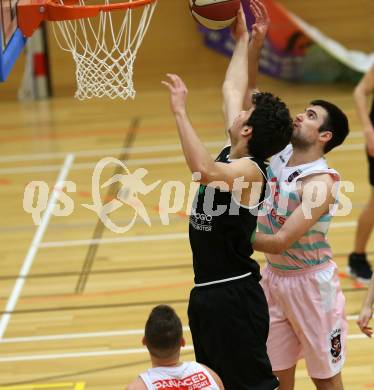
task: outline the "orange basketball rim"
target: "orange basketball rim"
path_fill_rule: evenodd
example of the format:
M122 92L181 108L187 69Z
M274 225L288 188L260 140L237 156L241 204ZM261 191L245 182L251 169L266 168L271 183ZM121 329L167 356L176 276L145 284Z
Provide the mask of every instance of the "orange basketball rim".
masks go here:
M31 36L43 20L53 21L52 27L58 44L62 49L71 53L76 65L75 73L77 86L75 97L81 100L97 97L108 97L112 99L119 97L123 99L135 98L135 92L133 80L133 71L136 55L147 30L157 2L156 0L132 0L110 3L111 0L94 0L103 2L93 6L91 0L72 0L20 0L17 7L19 28L25 36ZM138 13L140 17L135 24L132 20L133 8L141 8ZM120 13L119 18L112 18L113 12Z
M58 21L80 19L98 16L99 12L109 12L126 9L141 7L156 1L157 0L137 0L113 4L93 5L85 5L79 4L79 0L64 0L64 4L58 0L20 0L17 5L18 23L19 27L23 34L27 37L31 36L34 32L44 20L51 21Z

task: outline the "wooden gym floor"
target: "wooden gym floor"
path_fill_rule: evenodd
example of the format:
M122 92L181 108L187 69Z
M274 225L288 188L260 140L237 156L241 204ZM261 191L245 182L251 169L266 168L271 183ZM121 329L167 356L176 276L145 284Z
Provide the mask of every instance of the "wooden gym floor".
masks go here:
M178 212L170 215L170 225L161 223L159 202L162 186L169 180L182 181L188 194L191 178L181 153L173 118L169 111L167 92L161 88L153 91L139 91L135 102L97 100L81 103L70 97L32 103L2 102L0 106L0 182L2 219L0 240L0 329L4 335L0 342L0 389L60 388L65 389L121 389L149 364L149 359L140 342L145 321L151 308L158 303L171 303L187 326L186 308L193 277L187 232L186 201ZM272 90L288 102L294 115L305 108L311 99L321 97L335 101L346 111L350 118L352 131L346 143L328 156L329 163L342 173L343 179L354 182L355 192L347 194L352 201L353 209L347 216L334 218L329 236L340 271L341 281L345 292L350 330L347 361L343 372L346 390L362 390L374 387L374 343L360 334L355 322L366 288L345 275L347 256L352 247L357 216L366 201L369 191L362 137L351 97L352 86L298 86L262 78L262 90ZM97 215L80 204L91 204L91 178L95 164L105 156L120 157L123 145L128 169L133 172L140 167L149 170L143 181L148 185L160 179L162 183L148 195L141 195L152 224L148 227L138 215L135 225L125 234L115 234L106 229L100 234L96 232ZM31 215L22 210L25 185L31 181L45 181L52 189L61 170L76 184L76 192L69 193L76 207L70 216L50 216L44 233L33 224ZM220 91L219 87L190 90L189 109L191 120L211 152L216 154L224 139ZM298 366L296 389L313 389L302 362ZM113 213L113 221L124 227L132 216L130 206ZM185 330L188 346L183 353L184 359L194 359L190 334ZM74 160L71 166L66 164L65 156L73 153ZM19 277L23 263L31 267ZM257 253L255 257L263 266L263 256ZM107 177L113 172L114 166L105 169ZM373 238L368 248L373 252Z

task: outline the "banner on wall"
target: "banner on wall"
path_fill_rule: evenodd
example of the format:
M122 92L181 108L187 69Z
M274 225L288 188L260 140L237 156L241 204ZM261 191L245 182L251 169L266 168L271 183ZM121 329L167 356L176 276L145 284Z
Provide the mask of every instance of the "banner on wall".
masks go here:
M362 52L349 50L335 41L326 36L318 30L287 10L282 6L272 0L263 0L268 10L271 20L267 37L261 53L260 64L260 72L289 81L311 82L358 81L374 62L374 53L369 55ZM226 55L231 56L235 43L228 29L215 31L201 28L204 37L204 41L207 46ZM247 1L243 5L249 27L254 23L254 19L249 10Z

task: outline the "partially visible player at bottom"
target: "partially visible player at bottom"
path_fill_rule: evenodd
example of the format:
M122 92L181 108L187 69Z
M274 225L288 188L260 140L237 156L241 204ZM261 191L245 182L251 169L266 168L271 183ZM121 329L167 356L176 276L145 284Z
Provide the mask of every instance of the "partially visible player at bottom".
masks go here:
M345 315L345 299L339 282L337 265L332 261L332 252L326 236L330 222L338 206L337 195L340 179L338 172L328 167L324 155L343 142L349 131L347 116L337 106L323 100L314 100L304 112L296 116L291 144L271 159L267 172L269 181L274 185L274 196L266 202L263 216L258 217L258 231L253 246L257 250L265 252L267 264L263 272L262 285L268 301L270 316L270 330L267 344L269 357L275 374L280 379L280 390L293 390L297 360L301 357L305 357L308 372L318 390L343 390L341 370L344 363L347 332L347 325Z
M164 305L158 305L151 312L145 326L145 334L142 341L147 348L149 352L152 364L152 368L140 374L139 377L127 386L126 390L149 390L162 389L179 390L184 389L221 390L225 389L219 377L214 371L207 367L194 361L186 362L180 362L180 352L185 343L183 336L182 325L180 318L170 306Z

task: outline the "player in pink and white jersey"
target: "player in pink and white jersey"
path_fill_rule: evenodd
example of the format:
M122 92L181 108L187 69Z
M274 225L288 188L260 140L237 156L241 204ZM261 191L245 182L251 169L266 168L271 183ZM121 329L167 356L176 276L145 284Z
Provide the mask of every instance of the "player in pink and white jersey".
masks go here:
M344 141L349 131L347 116L335 105L323 100L313 100L304 112L297 115L294 121L291 143L271 159L267 172L268 183L274 190L274 196L266 196L257 223L259 232L254 239L249 230L247 240L251 235L254 249L265 252L267 263L261 283L268 302L270 318L270 329L267 341L267 351L274 374L278 377L280 384L279 390L293 390L296 365L299 358L304 355L308 372L318 390L343 390L341 371L344 362L347 330L344 306L345 301L337 274L337 267L332 260L332 252L326 237L330 221L337 208L337 195L339 191L340 175L328 167L324 155ZM234 74L229 73L225 80L235 89L239 87L244 77L249 73L247 97L254 90L257 73L256 58L249 56L247 64L243 61L241 66L236 66ZM248 73L246 67L250 64L252 71Z
M301 356L305 358L308 373L318 390L343 390L341 371L344 364L347 334L347 324L345 316L345 300L338 277L337 266L332 260L332 252L326 236L330 222L337 208L337 195L339 191L340 176L336 171L328 167L324 155L344 141L349 131L347 116L334 104L321 100L313 100L304 112L296 116L291 143L284 150L273 157L267 170L269 182L275 186L273 196L266 200L263 215L258 218L258 232L252 247L265 253L267 264L263 273L262 285L269 305L270 321L269 337L267 343L269 357L275 374L280 380L280 390L293 390L296 365Z

